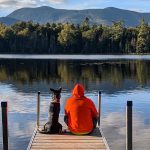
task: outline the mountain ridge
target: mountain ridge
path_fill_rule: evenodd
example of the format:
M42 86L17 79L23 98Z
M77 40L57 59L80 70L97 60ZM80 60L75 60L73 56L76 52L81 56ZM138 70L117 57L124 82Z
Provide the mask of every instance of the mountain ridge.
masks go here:
M127 10L122 9L113 7L109 7L102 9L89 9L77 10L57 9L52 7L46 6L41 6L43 7L29 8L21 8L16 10L8 15L8 16L0 18L0 22L5 23L3 24L11 25L11 21L8 21L8 24L7 22L8 18L10 20L11 17L12 21L12 24L18 21L19 20L24 21L28 21L32 20L35 24L36 23L44 24L48 22L51 23L65 23L67 22L77 24L81 24L83 20L87 17L89 18L91 24L100 24L111 25L113 20L114 21L124 20L126 26L137 26L142 18L144 18L146 22L150 23L150 13L143 13Z

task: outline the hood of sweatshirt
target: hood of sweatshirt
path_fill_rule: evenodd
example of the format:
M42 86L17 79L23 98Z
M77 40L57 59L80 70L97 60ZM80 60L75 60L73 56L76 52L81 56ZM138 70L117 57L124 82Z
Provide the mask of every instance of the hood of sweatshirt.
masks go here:
M76 97L80 98L84 96L84 89L83 85L82 85L78 83L79 84L76 84L72 92L72 95Z

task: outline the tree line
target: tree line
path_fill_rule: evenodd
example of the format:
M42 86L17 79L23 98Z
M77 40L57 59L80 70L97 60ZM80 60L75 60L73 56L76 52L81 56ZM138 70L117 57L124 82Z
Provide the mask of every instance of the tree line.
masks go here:
M78 23L77 25L69 23L61 24L63 23L51 23L53 24L48 23L43 25L36 23L31 22L33 21L25 22L21 21L16 23L11 26L7 26L3 24L0 24L0 53L11 53L16 54L14 53L27 54L112 54L119 54L142 53L150 53L150 25L142 19L139 25L135 27L125 27L124 23L123 21L113 22L111 26L103 25L96 25L98 24L90 25L89 23L89 19L85 18L80 26Z

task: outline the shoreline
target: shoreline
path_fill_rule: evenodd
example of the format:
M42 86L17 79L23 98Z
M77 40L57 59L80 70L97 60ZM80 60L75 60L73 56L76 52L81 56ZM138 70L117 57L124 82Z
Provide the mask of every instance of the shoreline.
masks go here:
M141 55L135 54L121 54L121 55L119 54L115 55L117 54L112 55L114 54L105 55L107 54L99 55L94 54L92 55L81 55L77 54L79 55L71 54L72 55L68 54L67 55L57 54L51 54L53 55L49 54L0 54L0 59L59 59L66 60L64 59L75 60L97 60L118 59L143 59L150 60L150 54L139 54Z

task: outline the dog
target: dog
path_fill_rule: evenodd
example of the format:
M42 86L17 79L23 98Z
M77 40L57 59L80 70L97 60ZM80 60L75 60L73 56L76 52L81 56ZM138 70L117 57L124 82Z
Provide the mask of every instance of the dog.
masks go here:
M59 122L60 105L60 100L62 87L61 89L61 87L57 90L50 88L50 92L51 91L53 92L52 97L52 99L50 103L49 109L48 122L44 125L42 129L39 129L39 132L45 134L53 134L62 133L62 126Z

